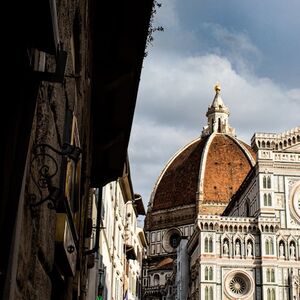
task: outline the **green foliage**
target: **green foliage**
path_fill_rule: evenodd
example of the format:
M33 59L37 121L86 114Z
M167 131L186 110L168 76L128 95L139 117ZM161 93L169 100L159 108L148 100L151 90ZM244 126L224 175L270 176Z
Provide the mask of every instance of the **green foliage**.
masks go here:
M151 47L154 39L153 34L153 33L157 31L164 31L164 28L161 26L155 26L153 25L154 21L154 17L157 12L157 9L161 7L162 5L163 4L156 1L158 0L154 0L153 2L152 9L149 26L148 30L148 34L146 44L146 50L151 44ZM148 51L145 51L144 57L146 57L148 55Z

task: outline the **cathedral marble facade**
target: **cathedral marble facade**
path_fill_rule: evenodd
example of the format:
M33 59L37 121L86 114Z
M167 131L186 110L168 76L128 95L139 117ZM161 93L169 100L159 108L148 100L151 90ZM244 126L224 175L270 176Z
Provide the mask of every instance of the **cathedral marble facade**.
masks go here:
M265 299L269 300L282 299L300 300L300 126L280 134L255 133L251 141L251 147L236 138L234 131L228 124L229 111L220 96L220 88L216 86L216 95L207 113L208 124L203 130L200 138L186 146L173 157L163 171L154 188L146 219L145 227L149 240L148 256L144 263L144 299L203 299L207 300L220 299Z

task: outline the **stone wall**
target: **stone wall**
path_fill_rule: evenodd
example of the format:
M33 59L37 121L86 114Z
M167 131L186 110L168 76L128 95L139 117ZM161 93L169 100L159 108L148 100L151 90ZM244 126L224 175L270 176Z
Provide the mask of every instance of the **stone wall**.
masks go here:
M90 159L85 153L89 153L90 137L90 90L89 81L90 67L88 10L87 1L59 1L57 4L58 24L60 38L63 50L67 51L67 62L64 81L60 83L54 83L42 81L40 85L32 130L26 170L24 176L24 192L21 196L19 209L24 211L18 218L14 249L17 258L14 263L16 271L12 272L11 287L11 299L55 299L71 299L73 294L84 298L86 286L86 258L83 253L85 244L84 224L89 200L88 193L88 174ZM74 277L64 270L65 259L61 258L63 252L57 249L56 238L56 223L57 211L48 207L49 200L36 207L30 206L49 194L49 189L38 188L42 164L49 166L49 172L54 174L55 164L47 155L36 157L35 147L39 144L47 144L60 151L64 142L72 143L70 138L72 129L72 118L77 121L78 135L82 152L80 163L81 183L78 199L78 208L70 213L69 221L74 224L78 235L76 239L77 252L76 273ZM56 162L58 167L57 172L51 179L51 184L61 189L64 195L64 184L67 170L61 155L54 152L49 148L45 148L45 153L50 154ZM56 64L52 56L46 53L45 71L53 72Z

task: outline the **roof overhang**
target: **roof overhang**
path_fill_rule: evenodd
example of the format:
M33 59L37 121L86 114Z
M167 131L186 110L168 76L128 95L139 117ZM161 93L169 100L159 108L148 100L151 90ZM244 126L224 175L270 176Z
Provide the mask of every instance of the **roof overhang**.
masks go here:
M103 185L122 176L124 164L126 158L136 101L142 66L144 57L150 19L152 10L153 0L111 1L98 1L94 0L91 5L94 13L92 20L93 32L91 38L93 44L92 89L92 157L91 180L92 185L96 187Z

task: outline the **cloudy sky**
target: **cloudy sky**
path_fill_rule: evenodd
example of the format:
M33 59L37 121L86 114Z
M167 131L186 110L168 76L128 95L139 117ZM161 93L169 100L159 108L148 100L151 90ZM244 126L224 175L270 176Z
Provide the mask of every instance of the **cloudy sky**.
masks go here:
M154 185L160 173L170 158L182 147L200 135L203 127L207 122L205 114L214 97L214 86L218 81L222 86L221 95L224 102L229 108L231 113L229 120L231 126L235 128L237 136L249 144L252 136L255 132L283 132L300 125L300 4L298 0L161 0L162 5L154 16L154 26L164 26L164 32L153 32L154 42L147 48L148 54L144 62L129 147L132 181L135 192L142 194L146 208Z

